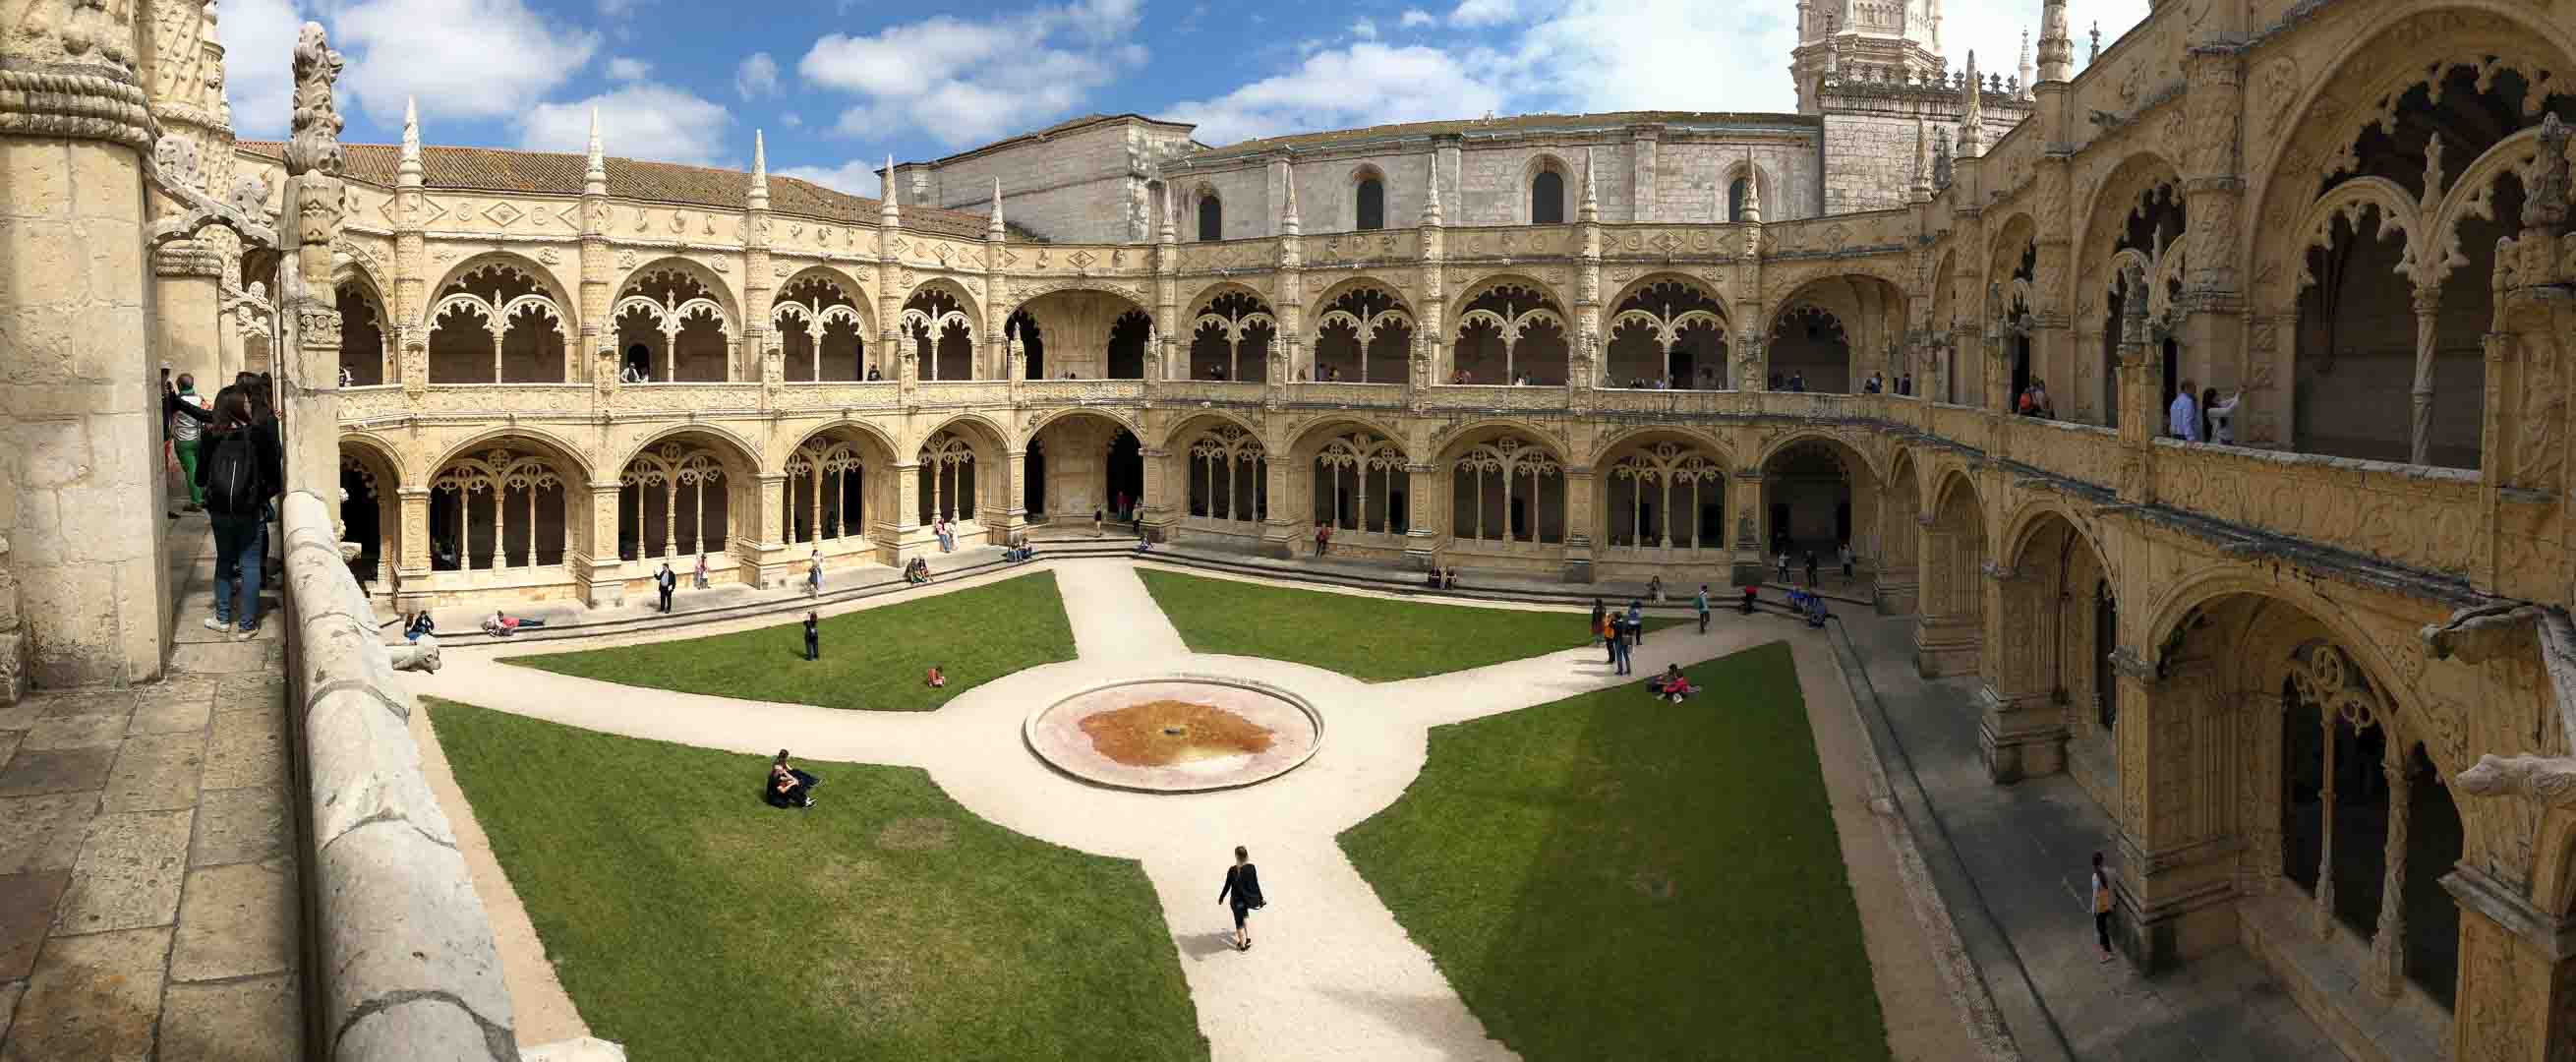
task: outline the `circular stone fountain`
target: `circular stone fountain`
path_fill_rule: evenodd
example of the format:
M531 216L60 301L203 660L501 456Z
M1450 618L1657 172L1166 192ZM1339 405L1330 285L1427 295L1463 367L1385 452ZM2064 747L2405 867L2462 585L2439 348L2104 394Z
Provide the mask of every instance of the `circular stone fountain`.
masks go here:
M1303 764L1320 747L1321 719L1303 698L1260 682L1212 677L1180 676L1120 681L1077 692L1033 713L1024 724L1024 736L1031 750L1058 770L1095 785L1149 792L1185 793L1242 787L1274 778Z

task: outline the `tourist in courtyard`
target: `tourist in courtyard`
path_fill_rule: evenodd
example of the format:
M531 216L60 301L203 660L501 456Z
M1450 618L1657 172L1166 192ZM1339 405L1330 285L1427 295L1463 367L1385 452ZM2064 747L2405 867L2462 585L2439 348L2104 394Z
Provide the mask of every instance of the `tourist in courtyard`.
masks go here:
M2204 415L2208 428L2206 437L2210 442L2221 445L2234 445L2233 420L2242 396L2240 391L2227 397L2223 402L2218 400L2218 392L2214 387L2203 392Z
M1316 556L1320 558L1326 555L1330 542L1332 528L1330 524L1319 524L1316 528L1314 537Z
M1742 588L1740 612L1745 615L1751 615L1755 613L1758 600L1758 585L1747 585Z
M1711 606L1707 584L1701 584L1694 600L1694 608L1698 625L1698 633L1705 635L1710 627L1711 613Z
M406 641L416 643L421 637L435 634L435 624L428 610L423 609L408 617L404 625L403 632Z
M1445 569L1444 584L1444 589L1458 589L1459 581L1458 569L1454 565Z
M1668 664L1667 670L1649 682L1649 689L1654 695L1665 699L1674 704L1680 704L1688 697L1699 692L1699 688L1691 685L1677 663Z
M204 457L193 478L203 497L216 545L214 614L205 621L207 628L248 638L258 631L262 534L268 501L284 483L282 454L274 432L259 432L248 396L236 389L218 394L213 425L207 432Z
M806 581L806 589L809 597L819 596L823 578L823 570L818 547L809 552L809 569Z
M1123 521L1130 519L1129 513L1130 509L1128 496L1125 491L1121 490L1115 493L1111 511L1114 518Z
M203 510L204 491L197 481L202 432L206 424L213 419L210 402L194 392L194 377L182 372L176 378L175 390L165 391L164 412L168 420L168 436L171 448L188 488L190 500L183 508L190 513Z
M1897 393L1904 396L1913 396L1915 392L1913 379L1910 371L1902 374L1899 379Z
M2031 389L2033 401L2033 415L2042 419L2056 419L2053 403L2043 381L2034 377Z
M1610 640L1612 650L1612 661L1617 675L1627 675L1632 673L1631 663L1633 648L1630 641L1634 628L1625 616L1615 615L1611 618L1612 630Z
M1817 556L1814 551L1810 550L1804 554L1804 570L1808 587L1813 588L1819 584L1819 564Z
M2112 902L2111 888L2102 853L2098 851L2092 854L2089 896L2100 954L2099 961L2108 962L2114 958L2110 937Z
M2173 436L2187 442L2202 442L2199 413L2195 393L2195 381L2187 378L2183 380L2169 409L2168 428Z
M1856 556L1849 542L1845 541L1838 546L1838 553L1843 576L1848 580L1854 576Z
M925 557L914 557L905 567L904 578L908 584L918 585L927 583L930 579L930 572Z
M483 622L482 628L486 634L496 637L509 637L522 630L542 628L545 624L545 620L522 617L511 617L500 611L496 610L492 617Z
M1788 391L1795 393L1802 393L1806 391L1806 386L1802 372L1794 371L1789 376Z
M802 630L804 642L805 658L811 662L819 659L819 640L818 617L816 612L810 610L802 622Z
M1863 394L1878 394L1883 392L1882 376L1879 372L1873 371L1864 383Z
M1611 644L1612 632L1604 600L1596 596L1592 604L1590 628L1595 638L1600 639L1605 649L1605 663L1616 663L1616 648Z
M1134 552L1141 553L1150 552L1150 539L1148 531L1139 524L1137 526L1137 541Z
M934 689L943 688L947 683L947 679L942 668L935 664L927 669L923 680L925 687Z
M1220 904L1230 906L1235 922L1235 946L1238 951L1248 951L1252 944L1248 929L1248 912L1267 906L1254 865L1249 861L1247 848L1238 845L1234 850L1235 862L1228 870L1218 898Z
M1784 584L1788 583L1790 576L1791 560L1788 552L1784 547L1778 555L1776 562L1777 580Z
M1649 599L1658 604L1664 603L1664 591L1662 582L1659 574L1650 577L1648 592Z
M879 369L876 365L871 364L866 373L865 379L869 382L878 382L882 380L882 376Z
M659 603L659 611L666 614L672 610L672 603L677 584L677 577L666 561L654 577Z
M811 808L814 802L812 792L820 780L808 772L791 767L788 750L781 749L769 770L766 796L771 806L783 808Z
M709 588L709 569L705 554L701 551L697 556L693 577L693 590L705 590Z
M1094 537L1103 537L1104 514L1101 509L1095 508L1092 521Z
M1641 602L1633 598L1623 615L1623 620L1627 642L1631 645L1642 644L1642 613Z

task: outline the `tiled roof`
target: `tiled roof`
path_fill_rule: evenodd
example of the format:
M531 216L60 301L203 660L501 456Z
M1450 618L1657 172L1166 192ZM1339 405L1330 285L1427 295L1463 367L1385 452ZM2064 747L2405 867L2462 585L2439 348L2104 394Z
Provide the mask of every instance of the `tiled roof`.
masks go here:
M583 154L424 145L422 152L423 176L427 188L580 195L587 158ZM621 199L671 203L720 209L742 209L749 189L749 174L738 171L609 157L605 158L608 194ZM769 178L771 209L777 213L872 225L880 219L880 201L837 192L801 179L772 174ZM900 204L902 223L907 229L980 239L987 228L985 215ZM349 178L392 189L396 184L401 152L397 145L345 144ZM259 157L282 160L284 144L270 141L241 141L238 150ZM1013 239L1030 238L1014 227Z
M1805 115L1759 112L1631 111L1578 114L1532 114L1482 119L1400 123L1255 139L1224 146L1183 159L1221 158L1288 148L1319 147L1341 142L1394 137L1541 131L1549 129L1662 123L1699 124L1816 125L1819 119Z

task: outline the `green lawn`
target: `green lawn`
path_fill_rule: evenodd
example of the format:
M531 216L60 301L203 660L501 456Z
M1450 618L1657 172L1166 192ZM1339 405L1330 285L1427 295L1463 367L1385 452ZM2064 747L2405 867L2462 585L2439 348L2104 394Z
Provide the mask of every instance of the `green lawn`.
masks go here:
M1311 665L1372 682L1405 680L1537 656L1590 643L1588 613L1542 612L1430 603L1343 594L1208 578L1143 567L1136 571L1191 651L1257 657ZM1647 618L1649 633L1680 621Z
M623 1043L632 1059L1205 1059L1208 1054L1154 891L1137 863L1079 853L1023 837L964 812L917 768L807 764L823 780L812 810L774 810L758 799L765 759L612 736L427 698L447 758L572 999L598 1037Z
M1053 572L1039 572L977 587L821 619L821 660L803 661L801 620L745 632L606 649L507 658L507 662L604 681L684 692L846 709L928 711L986 681L1035 666L1075 658L1075 645ZM941 690L924 687L920 676L933 664L943 667L950 680Z
M1431 732L1427 768L1395 805L1341 835L1344 850L1411 935L1423 944L1490 1033L1530 1059L1888 1058L1880 1012L1788 646L1774 643L1687 670L1708 692L1674 707L1627 686Z

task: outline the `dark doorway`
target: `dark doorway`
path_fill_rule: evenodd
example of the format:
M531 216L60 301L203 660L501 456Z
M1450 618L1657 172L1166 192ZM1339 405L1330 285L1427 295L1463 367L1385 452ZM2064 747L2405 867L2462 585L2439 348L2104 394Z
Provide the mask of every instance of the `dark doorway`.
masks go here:
M1221 202L1213 193L1202 197L1198 206L1197 218L1198 240L1208 242L1222 240L1222 211Z
M1024 311L1018 311L1011 316L1006 327L1006 334L1016 335L1021 344L1025 358L1024 379L1036 380L1047 378L1044 366L1044 343L1042 332L1034 318Z
M2030 382L2031 341L2027 335L2016 335L2013 340L2013 355L2010 392L2006 397L2005 412L2017 411L2020 396L2028 389Z
M1839 502L1835 508L1836 544L1849 543L1852 538L1852 515L1850 502Z
M2104 581L2097 585L2094 613L2094 645L2096 650L2093 671L2097 718L2105 731L2115 729L2118 709L2117 691L2111 653L2117 642L2117 607L2108 582Z
M1045 515L1045 489L1046 477L1043 441L1032 439L1025 457L1024 508L1032 519Z
M1535 175L1531 184L1531 224L1562 224L1565 218L1564 207L1564 177L1554 170L1544 170Z
M2158 412L2169 410L2177 394L2180 381L2178 344L2172 339L2168 338L2161 343L2161 359L2162 372L2161 401Z
M1148 337L1152 327L1150 318L1141 311L1130 310L1119 318L1111 329L1106 356L1106 377L1112 379L1143 379Z
M1355 212L1356 216L1355 228L1361 230L1376 230L1384 228L1384 187L1382 181L1373 176L1359 182L1356 192Z
M639 343L629 347L624 358L624 368L632 371L639 378L649 378L651 369L650 350L644 345Z
M1769 528L1771 539L1778 548L1786 549L1789 544L1792 525L1789 504L1782 502L1775 502L1770 505L1770 521Z
M1140 502L1144 481L1144 468L1139 441L1132 433L1120 430L1113 441L1106 460L1106 495L1111 505L1115 505L1123 498L1129 512Z

